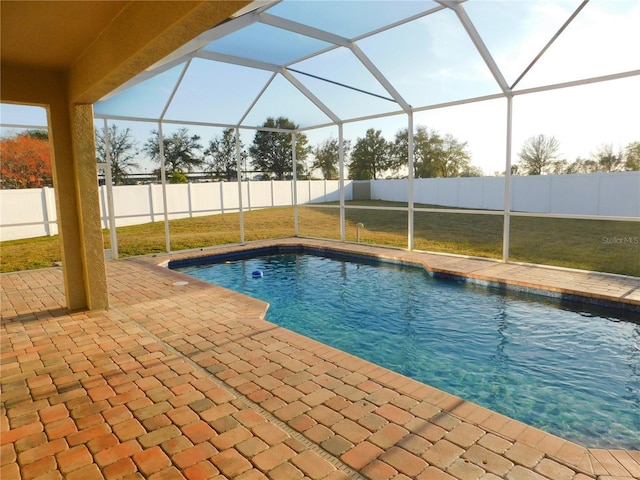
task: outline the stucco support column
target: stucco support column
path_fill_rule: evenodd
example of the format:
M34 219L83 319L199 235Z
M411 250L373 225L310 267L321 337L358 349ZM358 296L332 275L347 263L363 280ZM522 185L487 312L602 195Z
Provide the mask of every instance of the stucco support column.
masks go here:
M108 295L104 255L104 246L101 228L92 105L70 105L62 101L49 104L48 114L53 155L52 166L58 216L62 261L67 307L72 310L85 309L95 310L108 308Z

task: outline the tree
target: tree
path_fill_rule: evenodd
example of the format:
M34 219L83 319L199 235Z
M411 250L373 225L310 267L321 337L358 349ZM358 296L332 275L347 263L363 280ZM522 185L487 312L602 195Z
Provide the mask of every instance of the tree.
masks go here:
M564 170L556 173L574 174L575 173L586 173L640 170L640 142L631 142L622 150L615 152L612 144L603 144L596 152L592 154L590 159L577 158L574 162L565 165Z
M416 166L416 178L429 178L438 177L441 170L440 164L443 147L443 140L437 131L429 129L423 126L418 126L414 138L414 163Z
M381 130L375 130L372 128L367 130L365 137L357 139L351 157L351 161L349 165L349 179L362 180L377 179L384 172L391 168L394 162L391 152L391 144L386 141L382 135Z
M519 154L520 160L519 165L524 173L528 175L539 175L549 173L554 169L554 162L558 162L560 159L558 155L560 144L558 140L552 136L550 137L540 134L528 138L524 143Z
M443 141L438 132L419 125L413 137L414 162L416 166L416 178L432 178L438 176L440 157L442 153Z
M431 130L424 126L419 125L416 129L413 139L414 145L414 178L430 178L438 176L438 163L442 148L442 139L435 130ZM408 130L405 128L397 132L392 149L398 165L404 165L408 166Z
M253 142L249 149L254 169L264 172L271 172L277 179L282 180L293 173L292 150L292 135L288 132L278 132L263 130L257 130ZM311 150L307 137L299 132L296 136L296 170L299 178L305 175L304 161ZM294 131L300 127L285 117L280 117L276 119L269 117L262 126L266 128L274 129L274 128Z
M1 188L6 189L37 188L52 185L51 151L48 140L38 133L27 132L0 141L0 156L2 160L0 166Z
M37 139L45 141L48 141L48 132L47 130L35 129L29 129L24 132L24 134Z
M174 171L170 173L169 178L169 183L174 184L184 184L189 183L188 177L187 177L185 173L178 171Z
M625 169L624 155L622 151L615 152L612 144L604 144L592 155L592 159L597 163L597 171L605 172L622 171Z
M481 167L473 166L474 165L469 165L469 166L465 168L461 171L459 176L464 177L480 177L484 176L484 173Z
M139 164L133 160L139 152L135 147L135 143L130 129L119 130L116 124L112 124L107 130L107 138L109 149L109 158L111 166L111 174L112 180L115 185L124 184L128 183L129 169L139 168ZM96 147L97 159L99 163L107 163L105 135L104 129L97 128L96 131Z
M591 160L579 157L573 162L567 164L565 169L563 173L568 174L574 174L589 173L597 171L597 163Z
M414 177L421 178L471 176L479 176L483 173L479 168L471 166L471 156L466 147L466 142L460 142L450 134L442 136L436 131L423 126L418 126L413 138L414 144ZM397 165L402 166L408 165L408 136L407 129L401 129L396 135L393 145L393 152Z
M331 138L326 140L314 149L314 155L315 159L311 166L311 170L315 170L317 169L321 171L324 179L338 179L339 177L338 167L339 159L339 142L336 138ZM346 139L343 143L344 154L345 158L350 148L350 141Z
M236 150L235 133L234 129L229 128L224 130L221 137L210 140L208 148L204 151L205 157L205 171L210 173L214 178L230 180L237 178L237 167ZM247 159L248 155L241 142L240 149L241 163Z
M625 164L626 170L631 171L635 171L640 170L640 142L635 141L631 143L626 146L625 151Z
M466 147L468 143L459 141L450 134L446 134L443 140L442 145L441 157L438 162L439 173L441 177L456 177L461 176L463 172L469 172L471 167L470 164L471 156Z
M204 162L202 155L202 146L199 142L201 136L195 135L190 136L186 128L180 128L169 136L163 138L164 160L168 179L174 173L184 173L193 171L194 167L200 167ZM148 139L144 147L145 152L157 163L160 163L158 132L154 129L151 133L152 137Z

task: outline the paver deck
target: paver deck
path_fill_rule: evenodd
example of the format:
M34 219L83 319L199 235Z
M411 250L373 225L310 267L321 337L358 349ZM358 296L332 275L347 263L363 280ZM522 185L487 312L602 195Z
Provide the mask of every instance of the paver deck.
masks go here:
M1 361L2 411L0 427L1 480L40 478L95 479L138 478L165 479L344 479L540 479L605 480L640 478L640 451L587 449L264 321L265 303L185 276L159 266L169 259L268 245L300 245L365 253L424 264L433 271L467 276L477 281L500 285L510 283L526 289L548 289L560 295L584 295L596 299L617 300L632 308L640 307L640 279L517 265L316 240L286 239L179 254L112 261L107 264L111 305L108 311L68 312L64 307L62 270L47 269L1 275L2 315Z

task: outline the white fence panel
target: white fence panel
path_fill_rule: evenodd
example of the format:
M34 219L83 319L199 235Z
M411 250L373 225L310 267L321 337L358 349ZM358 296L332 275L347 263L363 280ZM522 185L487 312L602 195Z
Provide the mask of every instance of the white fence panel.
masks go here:
M191 200L192 216L202 216L209 215L221 212L221 194L220 196L221 183L195 183L190 185L191 187Z
M484 181L479 181L475 178L459 178L457 184L458 201L456 206L462 208L477 208L476 205L484 205Z
M512 210L524 212L581 215L592 215L640 217L640 172L615 172L607 173L602 172L589 174L556 175L513 177L512 200Z
M314 203L321 203L333 201L339 201L339 181L335 180L302 180L297 182L297 204Z
M297 193L296 202L297 204L301 204L310 203L311 193L310 191L311 187L311 182L308 180L301 180L296 182L296 195Z
M565 175L549 176L550 180L549 195L549 208L547 212L557 214L575 214L588 215L593 213L598 215L598 194L597 194L602 176L598 174L593 175L585 174L583 175Z
M235 182L220 182L220 193L222 212L229 211L236 211L239 209L239 205L238 184ZM247 197L246 184L242 191L243 202L246 206Z
M167 209L169 213L168 218L173 219L183 218L187 216L190 210L188 184L172 184L166 185L167 199ZM161 207L161 211L163 211Z
M322 203L327 201L327 181L321 181L323 182L309 180L307 183L309 188L308 192L308 203Z
M305 195L303 199L298 198L298 203L312 203L320 201L323 201L324 195L325 182L321 182L315 181L307 180L303 182ZM298 191L300 188L298 186Z
M615 216L632 216L640 217L640 171L636 172L630 172L606 174L602 174L600 183L598 199L598 215Z
M452 207L457 207L459 204L459 178L438 178L434 180L437 182L438 200L437 204L440 205Z
M527 212L542 212L547 213L550 211L551 183L551 176L512 176L512 183L511 208L514 211Z
M483 191L483 198L482 209L495 210L504 210L504 199L505 177L482 177Z
M407 181L402 179L393 179L389 180L371 180L371 199L376 200L383 200L401 202L407 202L408 200L406 184L407 186Z
M113 197L114 213L116 217L116 226L126 226L139 224L154 221L149 187L131 185L133 186L113 186L114 197ZM107 196L106 186L101 186L100 189L101 210L103 218L103 226L108 229L108 209L106 200Z
M349 181L349 182L345 181L344 188L344 192L345 200L352 200L353 198L353 181ZM335 199L339 201L339 189L335 194L337 198Z
M151 207L151 212L153 212L153 221L162 221L164 218L164 213L163 192L162 185L151 184L149 187L149 200ZM117 208L116 210L116 216L117 214Z
M422 204L434 205L438 204L438 184L436 179L416 179L414 182L414 202Z
M285 206L292 205L292 181L279 181L275 180L270 183L273 185L273 206Z
M272 181L258 181L256 182L248 182L250 193L248 207L252 209L257 208L264 208L273 206L274 199L273 196L273 190L274 186Z
M336 202L340 200L340 195L339 186L340 184L338 180L324 180L325 188L325 193L324 199L317 201L324 202ZM344 194L346 200L350 200L353 198L352 193L352 185L353 185L351 181L344 181Z
M56 235L58 231L56 223L47 223L57 221L55 205L54 189L45 187L40 189L1 190L2 194L0 204L0 223L2 227L0 231L0 240L4 241L51 235ZM9 226L13 224L23 224L25 223L35 223L35 225Z

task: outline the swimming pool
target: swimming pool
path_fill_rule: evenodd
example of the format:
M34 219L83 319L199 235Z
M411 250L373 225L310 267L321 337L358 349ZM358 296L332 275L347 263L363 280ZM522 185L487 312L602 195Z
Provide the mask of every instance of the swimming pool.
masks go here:
M640 443L640 325L631 321L631 315L572 304L569 311L560 301L536 296L498 291L454 281L436 280L421 268L399 266L364 258L353 260L301 254L280 254L238 259L231 257L218 258L219 263L174 267L178 271L270 302L267 320L317 340L587 447L637 449ZM257 269L263 276L252 276Z

